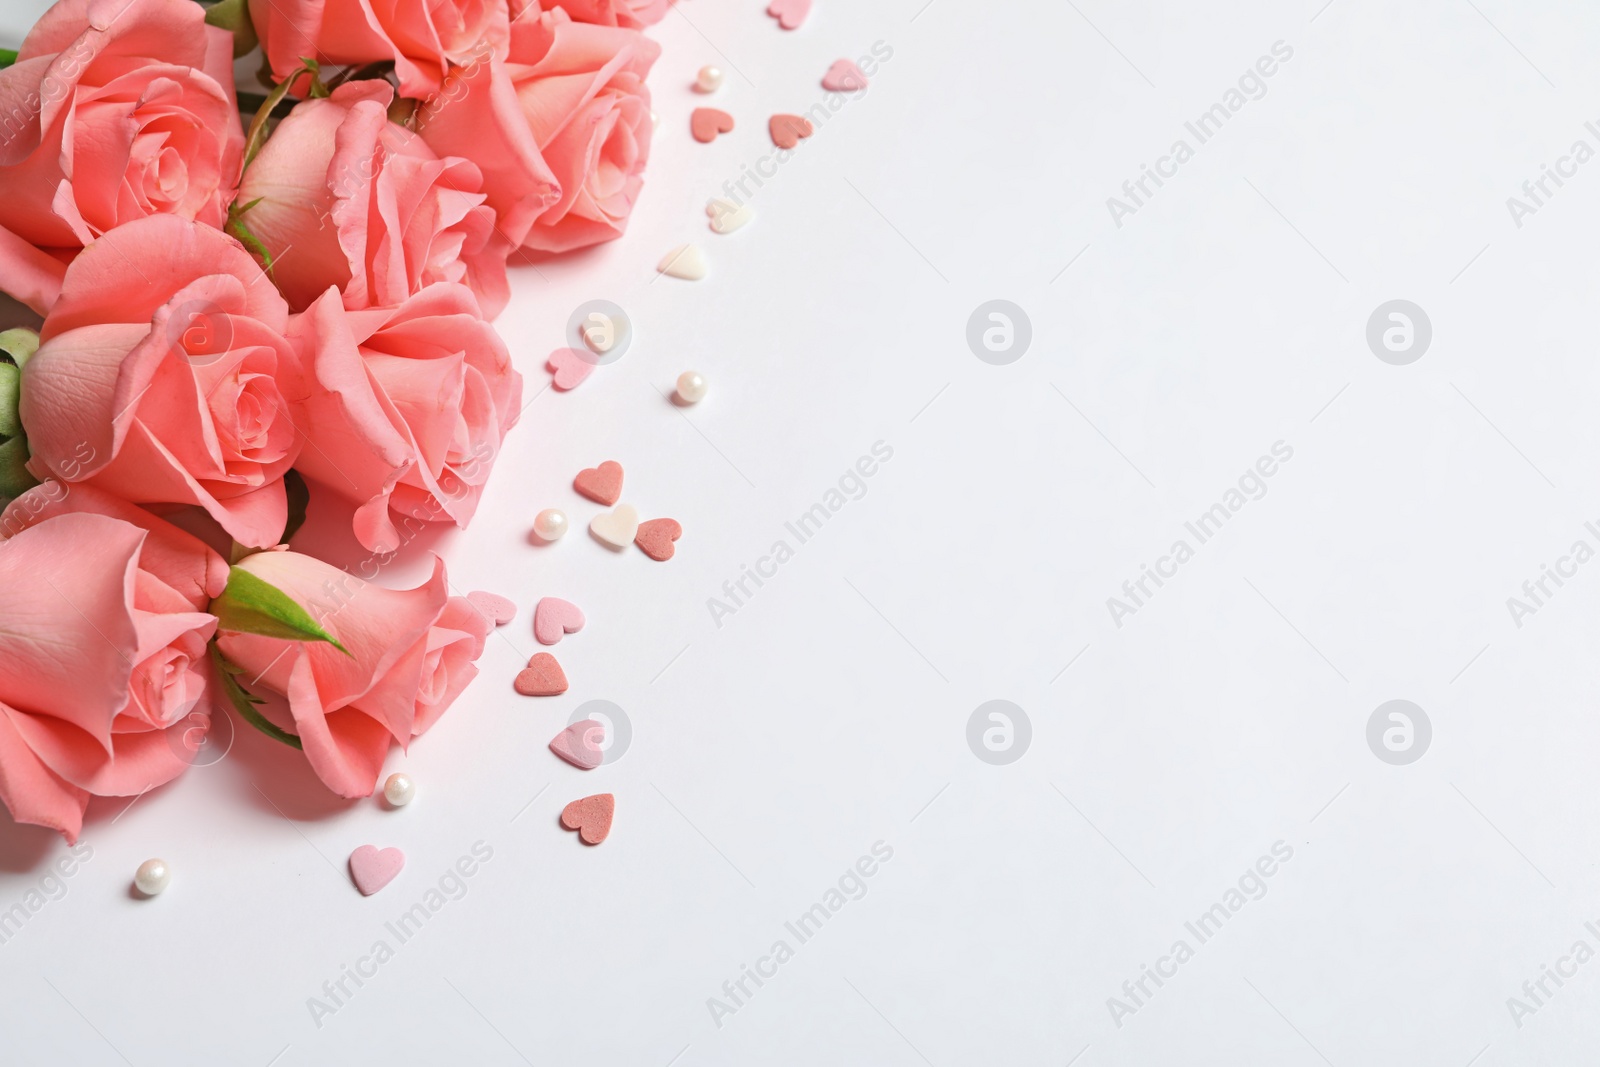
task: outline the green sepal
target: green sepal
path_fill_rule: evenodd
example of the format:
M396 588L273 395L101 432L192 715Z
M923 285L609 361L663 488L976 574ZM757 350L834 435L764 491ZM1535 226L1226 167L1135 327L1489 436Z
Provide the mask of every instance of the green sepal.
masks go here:
M223 657L214 638L209 646L210 653L218 679L231 705L245 721L267 736L296 749L304 749L300 737L281 729L263 716L255 707L264 702L250 695L239 683L236 676L242 673L242 669L229 662Z
M19 368L25 365L40 345L39 333L24 326L0 331L0 354L7 358Z
M249 53L258 44L258 38L249 14L247 0L221 0L206 9L205 22L209 25L226 30L234 35L233 54L236 59Z
M20 434L0 444L0 501L13 499L41 483L25 467L29 454L25 436Z
M218 629L298 641L326 641L346 654L351 654L302 607L281 590L238 566L232 566L224 592L210 603L210 612L218 618Z
M18 412L18 407L20 392L20 370L15 364L0 362L0 437L10 438L19 434L22 429Z

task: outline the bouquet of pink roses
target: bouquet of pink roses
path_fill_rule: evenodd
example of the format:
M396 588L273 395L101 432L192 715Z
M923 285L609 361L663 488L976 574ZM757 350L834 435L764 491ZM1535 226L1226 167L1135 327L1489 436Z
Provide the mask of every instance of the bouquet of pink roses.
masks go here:
M450 0L408 7L341 0L58 0L0 68L0 289L35 317L0 333L0 663L0 797L16 820L53 827L75 840L90 795L132 795L171 780L188 766L194 730L224 705L270 736L303 750L316 775L342 797L370 795L392 741L404 745L434 724L472 678L492 621L448 589L443 563L415 590L382 589L285 545L304 516L308 480L349 507L354 537L378 555L397 551L403 523L469 522L504 439L521 412L522 380L490 321L508 302L507 257L517 249L556 254L619 236L638 195L652 128L645 78L659 51L639 30L663 16L669 0ZM236 91L234 64L260 47L263 92ZM206 516L199 534L168 521L183 508Z

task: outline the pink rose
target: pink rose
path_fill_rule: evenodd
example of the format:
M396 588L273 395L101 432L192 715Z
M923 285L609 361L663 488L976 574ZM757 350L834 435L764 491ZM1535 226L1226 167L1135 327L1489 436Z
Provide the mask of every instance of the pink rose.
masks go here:
M376 552L393 552L402 542L392 514L428 521L451 520L464 527L469 521L502 442L520 414L522 383L497 332L481 316L470 290L443 282L427 287L395 308L346 311L332 288L290 324L290 334L305 360L310 392L304 406L308 443L296 467L355 504L354 532L364 546Z
M506 0L420 0L404 4L392 0L249 0L250 16L277 81L300 69L302 56L336 64L356 65L393 60L403 96L422 98L439 89L447 65L463 65L493 53L503 54L509 16Z
M644 80L661 49L636 30L575 22L563 10L554 10L512 22L508 57L452 72L441 92L418 112L418 129L437 153L471 158L484 172L484 187L508 237L531 251L561 252L611 239L621 235L640 189L651 140L650 96ZM545 173L552 174L560 196L548 203Z
M205 508L235 540L252 547L276 544L287 519L287 503L282 476L295 460L302 442L289 411L301 387L298 360L285 336L289 314L282 298L242 246L219 230L160 214L120 226L86 248L67 270L60 297L41 328L42 344L23 370L19 411L31 452L29 470L38 478L90 484L130 501L195 504Z
M0 229L35 247L75 250L116 226L152 214L170 214L221 227L239 177L243 140L232 75L232 34L204 24L204 9L190 0L58 0L27 34L14 65L0 72ZM0 284L40 295L39 260L29 267L0 243Z
M542 6L543 10L563 9L574 21L635 29L640 29L656 23L665 17L672 0L529 0L529 6ZM513 19L520 17L521 4L512 0Z
M227 661L241 668L248 688L263 688L286 696L292 726L315 773L337 794L351 798L371 795L392 738L403 746L432 726L472 679L492 623L463 598L449 596L443 561L436 561L431 579L415 589L399 591L372 585L317 559L289 551L270 551L245 557L237 566L276 587L307 610L350 654L324 642L303 642L223 631L218 646Z
M386 118L394 90L384 81L362 80L339 86L329 98L302 101L278 126L247 170L239 191L239 205L251 205L241 219L273 256L272 278L295 311L306 307L330 286L338 286L348 308L398 304L427 284L438 281L463 282L473 289L491 318L502 310L509 297L505 264L510 242L495 235L494 211L484 204L479 168L462 158L440 159L420 137Z
M226 584L228 564L199 540L132 505L93 488L46 482L15 499L0 517L0 579L0 742L0 796L17 821L53 827L75 842L90 795L131 796L175 778L187 765L184 733L209 718L207 643L217 623L206 607Z

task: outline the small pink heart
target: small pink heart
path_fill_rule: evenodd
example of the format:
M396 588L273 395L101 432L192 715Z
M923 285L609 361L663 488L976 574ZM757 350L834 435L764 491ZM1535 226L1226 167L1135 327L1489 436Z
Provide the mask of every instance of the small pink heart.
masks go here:
M814 133L813 124L804 117L788 114L774 114L769 121L769 133L775 145L783 149L793 149L801 139L808 138Z
M541 652L535 654L524 669L514 678L514 689L524 696L553 696L566 692L569 683L557 660L550 654Z
M846 58L835 61L822 78L822 86L827 90L851 92L866 89L869 80L854 61Z
M564 760L582 769L592 769L602 763L604 754L599 744L604 740L604 726L595 720L585 719L568 726L549 742L549 748Z
M535 609L533 625L535 637L541 644L554 645L567 633L574 633L582 629L585 624L585 616L577 606L560 598L546 597L540 600Z
M730 132L734 127L734 118L726 112L716 108L695 108L691 114L691 135L698 143L712 143L720 133Z
M767 14L777 19L781 27L786 30L794 30L802 24L811 9L811 0L772 0L767 9Z
M403 851L393 847L380 850L373 845L364 845L354 850L349 859L349 869L356 887L365 896L370 896L387 886L401 871L405 863Z
M466 598L471 605L497 626L504 625L515 619L516 607L512 601L496 594L483 591L474 591L467 594Z
M584 358L583 354L573 348L562 348L552 351L547 360L547 367L553 374L553 382L556 389L563 391L571 390L584 381L593 370L595 365Z
M569 830L578 831L581 839L585 844L596 845L604 841L608 835L613 822L615 803L613 793L595 795L570 802L563 810L561 816L561 824Z

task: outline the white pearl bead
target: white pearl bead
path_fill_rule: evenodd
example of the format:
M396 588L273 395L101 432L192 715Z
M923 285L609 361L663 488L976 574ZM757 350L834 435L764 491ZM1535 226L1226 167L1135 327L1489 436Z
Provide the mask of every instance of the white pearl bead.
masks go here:
M168 887L171 881L171 870L163 859L153 858L144 862L137 868L134 879L134 883L139 892L147 896L156 896Z
M564 513L558 509L551 508L540 511L534 519L534 532L541 539L547 541L554 541L563 536L568 526L568 520Z
M394 773L389 776L384 783L383 794L386 801L393 807L402 807L409 803L415 796L415 784L409 776L403 773Z
M692 404L697 403L707 395L708 384L703 375L694 371L684 371L678 378L676 382L676 394L685 404Z
M712 93L721 86L724 77L723 72L717 67L708 65L701 68L697 73L695 84L695 88L702 93Z

